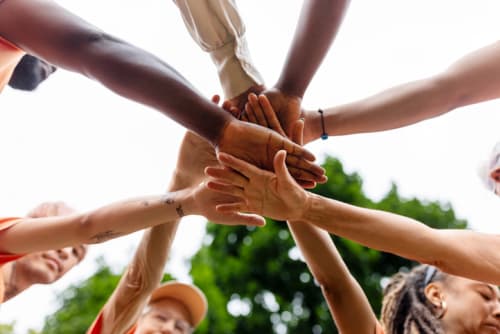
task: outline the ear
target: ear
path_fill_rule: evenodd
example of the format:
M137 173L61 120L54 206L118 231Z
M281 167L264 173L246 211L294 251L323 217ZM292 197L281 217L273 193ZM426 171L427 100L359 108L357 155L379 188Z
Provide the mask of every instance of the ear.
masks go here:
M444 297L443 289L443 285L438 282L432 282L426 286L424 290L424 293L426 297L436 308L440 308L442 304Z

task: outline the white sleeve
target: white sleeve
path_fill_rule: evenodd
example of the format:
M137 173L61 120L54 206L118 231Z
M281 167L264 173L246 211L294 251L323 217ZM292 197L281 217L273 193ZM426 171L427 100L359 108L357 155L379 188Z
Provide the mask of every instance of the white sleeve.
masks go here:
M252 63L245 36L245 26L239 14L234 0L174 0L180 11L185 24L196 43L205 51L209 53L217 69L220 81L226 98L232 98L246 91L250 86L263 84L263 80L260 74Z

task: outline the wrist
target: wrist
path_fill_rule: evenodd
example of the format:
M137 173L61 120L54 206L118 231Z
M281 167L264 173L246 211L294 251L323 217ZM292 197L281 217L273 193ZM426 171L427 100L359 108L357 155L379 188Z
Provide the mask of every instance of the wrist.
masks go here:
M292 219L294 221L308 221L307 217L310 217L313 208L316 195L313 193L306 191L303 192L307 195L304 196L306 196L304 202L303 200L304 205L300 205L301 210L296 218Z

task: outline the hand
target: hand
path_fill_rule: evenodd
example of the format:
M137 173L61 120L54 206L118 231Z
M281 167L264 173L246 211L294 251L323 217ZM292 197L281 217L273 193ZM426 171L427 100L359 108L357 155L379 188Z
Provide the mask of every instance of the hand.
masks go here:
M55 216L61 216L70 215L77 212L72 208L65 203L61 201L55 202L45 202L40 204L32 210L28 212L27 217L34 218L39 218Z
M243 122L232 119L223 130L217 149L220 152L224 152L251 163L258 167L273 171L273 158L279 150L284 150L287 152L286 161L291 174L297 180L309 181L321 183L325 183L328 180L324 174L324 169L312 163L315 159L313 154L286 138L273 131L260 126Z
M217 160L214 147L207 141L205 139L188 130L185 134L180 146L175 173L175 178L177 183L181 183L184 187L188 187L199 184L205 178L204 173L205 166L215 166L219 164L218 160ZM215 95L211 98L213 103L218 104L220 99L219 95Z
M235 97L225 101L222 105L223 109L229 112L235 117L239 119L242 115L245 105L248 101L248 96L250 93L259 94L264 91L265 87L264 85L254 85L247 89L246 91Z
M218 155L220 161L225 167L207 167L206 174L214 179L207 183L208 188L229 196L234 196L233 200L217 205L217 210L221 212L247 212L254 213L279 220L301 220L303 214L308 195L293 179L285 166L286 151L279 151L274 158L274 166L277 174L262 170L230 155L222 153Z
M228 225L265 226L265 220L260 216L253 214L246 214L238 212L220 212L216 210L217 205L230 202L233 203L239 200L237 197L210 190L205 183L198 185L194 191L193 198L197 208L197 214L202 215L212 222L217 224Z
M293 124L300 118L301 114L301 98L297 96L286 95L277 88L272 88L264 91L262 94L267 97L280 123L286 134L290 137L292 132ZM241 120L248 121L252 121L244 114Z

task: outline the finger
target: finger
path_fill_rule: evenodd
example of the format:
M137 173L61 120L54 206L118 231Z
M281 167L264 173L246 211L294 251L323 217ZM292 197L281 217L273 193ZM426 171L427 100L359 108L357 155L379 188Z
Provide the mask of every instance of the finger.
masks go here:
M229 203L221 204L216 205L216 211L223 213L236 212L248 211L247 206L245 202L237 202L233 203Z
M269 127L266 118L262 109L260 105L258 97L254 93L250 93L248 97L249 104L255 116L257 122L256 124L260 125L267 128Z
M260 227L265 226L265 219L259 215L251 214L246 214L238 212L226 212L228 213L223 213L225 222L213 222L226 225L239 225L256 226Z
M257 120L253 110L248 102L245 106L245 113L248 119L248 122L252 123L257 124Z
M288 166L288 169L291 176L295 179L297 183L301 184L301 182L311 182L315 185L311 185L309 188L311 187L314 188L317 182L321 184L326 183L328 179L327 179L326 175L321 177L308 172L301 169L297 169L293 167Z
M238 172L248 179L254 178L266 172L253 165L246 162L231 155L222 152L218 152L218 158L220 163Z
M219 181L234 185L240 187L245 187L248 183L248 179L241 174L234 170L227 167L223 168L211 166L205 167L205 175L213 178Z
M289 140L284 140L283 143L283 147L287 152L287 153L304 159L310 161L315 161L315 156L309 151L297 144Z
M296 143L302 146L303 144L303 136L304 124L304 120L300 119L299 119L292 125L292 129L291 140Z
M208 189L227 195L230 195L239 198L244 198L244 192L242 188L233 185L217 182L219 181L212 180L208 181L206 185Z
M264 95L259 95L258 100L268 124L268 127L277 132L281 135L285 137L286 137L286 134L282 127L276 114L268 98Z
M305 176L310 174L313 178L312 180L316 180L316 177L320 177L325 175L325 170L321 167L309 161L305 160L293 155L288 154L286 157L286 163L290 168L294 168L298 170L302 170ZM293 177L300 178L298 174ZM312 178L308 177L304 179L310 180Z
M247 117L246 110L243 110L241 114L240 115L240 120L245 122L249 122L248 115Z
M303 180L296 180L296 181L302 188L307 189L314 189L316 187L317 183L315 182Z
M220 96L218 94L214 94L216 95L213 95L211 101L216 104L218 105L220 101Z

